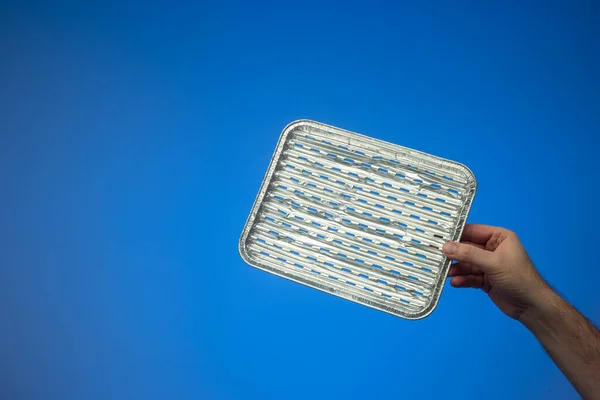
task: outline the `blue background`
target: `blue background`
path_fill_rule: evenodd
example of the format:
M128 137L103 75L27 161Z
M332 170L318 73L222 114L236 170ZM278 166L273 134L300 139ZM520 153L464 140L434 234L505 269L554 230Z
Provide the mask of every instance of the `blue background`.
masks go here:
M212 2L190 4L117 2L97 7L88 2L3 4L0 17L0 398L138 399L429 398L567 398L577 396L532 336L518 323L503 316L480 291L446 288L436 312L421 322L405 321L247 267L237 253L237 242L282 128L293 119L309 118L462 162L474 171L480 186L469 221L510 227L518 233L544 276L593 321L599 322L597 234L597 137L600 132L600 8L595 2L454 2L427 4L290 2Z

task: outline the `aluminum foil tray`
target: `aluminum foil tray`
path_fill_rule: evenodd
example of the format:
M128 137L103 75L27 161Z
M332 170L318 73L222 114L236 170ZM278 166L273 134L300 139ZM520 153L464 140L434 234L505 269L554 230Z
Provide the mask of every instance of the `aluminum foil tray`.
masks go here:
M239 242L239 250L243 259L252 266L297 282L406 319L420 319L431 313L437 304L451 263L440 250L446 241L460 239L476 189L476 181L471 171L462 164L316 122L303 120L290 123L282 133L269 167Z

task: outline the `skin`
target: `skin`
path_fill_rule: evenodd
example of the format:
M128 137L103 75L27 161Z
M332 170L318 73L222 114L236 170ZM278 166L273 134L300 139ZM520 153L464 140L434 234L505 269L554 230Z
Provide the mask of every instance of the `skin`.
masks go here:
M517 235L512 231L502 228L483 225L467 225L460 242L449 242L444 245L443 250L447 257L458 262L451 266L449 273L450 284L457 288L477 288L483 290L500 310L508 316L521 322L538 340L553 360L584 399L600 399L600 333L596 327L550 287L538 273Z

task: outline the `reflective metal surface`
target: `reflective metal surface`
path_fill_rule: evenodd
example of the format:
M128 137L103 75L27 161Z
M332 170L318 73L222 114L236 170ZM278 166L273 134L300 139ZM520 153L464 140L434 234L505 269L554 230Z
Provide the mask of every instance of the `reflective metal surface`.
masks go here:
M476 180L468 168L458 163L312 121L295 121L286 127L282 133L270 165L239 242L239 253L247 263L260 269L403 318L418 319L427 316L437 305L450 263L440 249L446 241L460 239L476 189Z

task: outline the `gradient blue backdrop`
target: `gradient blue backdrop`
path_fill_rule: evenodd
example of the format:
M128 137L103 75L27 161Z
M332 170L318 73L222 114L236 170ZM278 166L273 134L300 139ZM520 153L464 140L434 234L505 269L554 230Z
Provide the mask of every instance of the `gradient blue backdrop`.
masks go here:
M2 4L0 11L0 397L6 399L309 399L539 398L567 398L577 396L531 335L521 326L500 314L480 291L446 288L436 311L423 321L408 322L247 267L238 256L237 242L282 127L299 117L313 119L465 163L474 171L480 186L469 221L507 226L518 232L544 276L595 322L600 322L597 171L600 100L599 3L568 1L403 4L296 2L290 4L216 1L189 4L117 2L100 6L85 2Z

